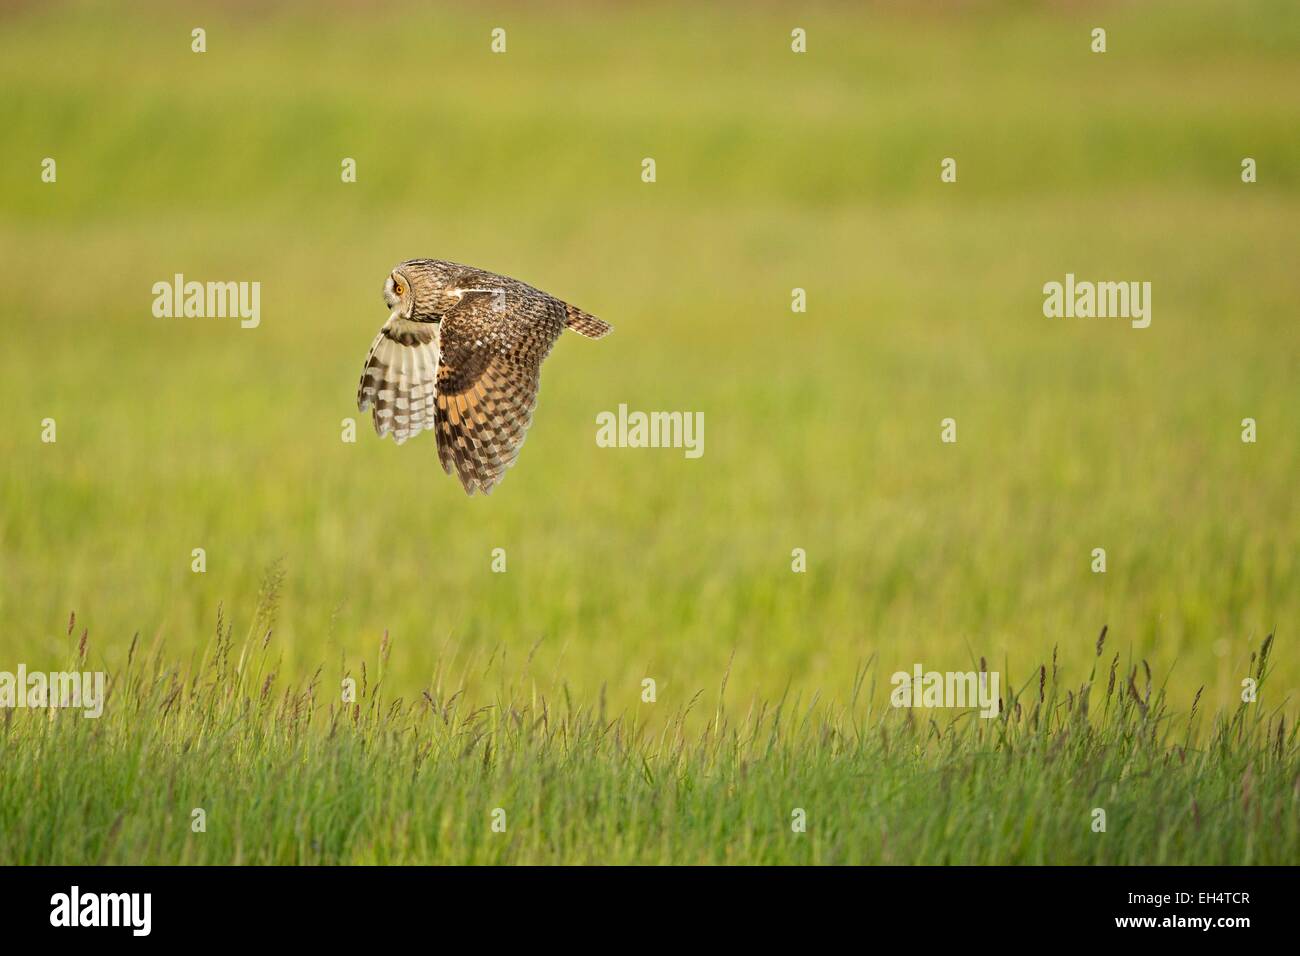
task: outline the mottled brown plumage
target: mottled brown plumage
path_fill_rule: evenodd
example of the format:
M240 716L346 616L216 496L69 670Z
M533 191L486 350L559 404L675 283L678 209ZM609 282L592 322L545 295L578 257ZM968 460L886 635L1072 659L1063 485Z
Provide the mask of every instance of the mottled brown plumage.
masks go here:
M398 264L385 284L385 300L392 313L373 343L358 387L358 409L363 412L373 406L374 429L382 437L391 431L399 444L429 428L435 429L439 460L447 474L456 473L467 493L488 493L517 458L536 405L541 363L565 327L596 339L612 330L600 319L517 280L444 260L416 259Z

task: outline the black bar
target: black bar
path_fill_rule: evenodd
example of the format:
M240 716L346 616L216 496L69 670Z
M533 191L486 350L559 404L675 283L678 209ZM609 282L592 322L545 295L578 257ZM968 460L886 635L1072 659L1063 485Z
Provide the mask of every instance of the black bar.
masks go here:
M600 923L636 935L677 935L695 924L736 939L769 933L774 922L823 934L849 932L851 939L870 940L901 929L929 940L1025 939L1027 930L1053 934L1042 939L1207 938L1219 943L1286 931L1293 922L1294 872L1285 868L801 868L569 868L543 874L528 868L33 867L0 869L0 915L7 944L26 938L137 941L222 943L248 941L372 945L407 934L439 941L483 930L493 946L515 929L533 940L594 938ZM52 926L70 913L74 885L82 914L119 912L119 926ZM130 910L118 896L101 909L102 894L148 894L148 935L135 933L144 923L143 895Z

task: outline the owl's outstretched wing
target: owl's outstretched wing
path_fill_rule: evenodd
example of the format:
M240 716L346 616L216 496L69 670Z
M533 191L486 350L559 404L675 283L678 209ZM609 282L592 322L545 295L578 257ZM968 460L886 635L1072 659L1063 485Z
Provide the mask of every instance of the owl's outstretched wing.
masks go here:
M434 388L439 359L438 325L390 318L375 338L363 369L357 392L358 409L362 412L373 406L373 421L376 432L381 438L391 432L398 445L434 425Z
M565 304L530 288L517 285L503 288L480 287L466 291L461 301L441 321L441 353L436 382L436 435L440 461L447 474L456 473L467 493L489 492L517 458L536 405L541 363L566 324Z

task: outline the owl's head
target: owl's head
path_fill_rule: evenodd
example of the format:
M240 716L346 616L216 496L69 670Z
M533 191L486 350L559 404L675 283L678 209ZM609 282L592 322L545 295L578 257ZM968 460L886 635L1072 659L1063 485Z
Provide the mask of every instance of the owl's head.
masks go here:
M399 318L410 318L414 303L414 293L410 278L404 271L400 264L388 275L384 288L384 299L389 310L395 310Z
M449 282L448 263L427 259L413 259L399 263L388 276L384 288L384 298L387 306L397 317L419 321L437 321L442 311L444 290Z

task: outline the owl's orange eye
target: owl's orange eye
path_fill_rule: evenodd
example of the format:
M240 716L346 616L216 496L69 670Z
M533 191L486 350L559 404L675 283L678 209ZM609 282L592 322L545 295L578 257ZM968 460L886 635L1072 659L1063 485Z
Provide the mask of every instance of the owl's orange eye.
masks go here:
M394 290L397 295L400 296L404 294L404 290L403 285L399 282L394 283Z

